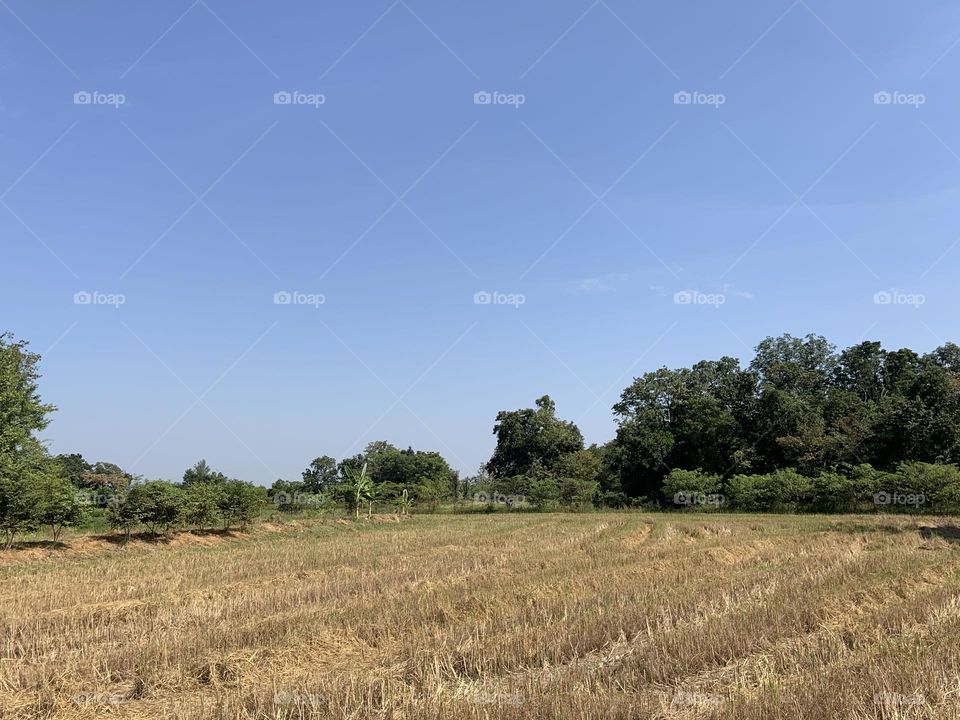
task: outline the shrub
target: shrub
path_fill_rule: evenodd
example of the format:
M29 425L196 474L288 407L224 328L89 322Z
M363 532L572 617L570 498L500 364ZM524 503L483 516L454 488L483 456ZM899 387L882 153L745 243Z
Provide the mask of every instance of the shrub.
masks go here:
M143 498L132 492L132 488L117 493L109 503L107 515L110 526L114 529L123 532L128 539L132 531L140 523L141 513L139 502Z
M591 508L599 486L596 480L574 477L562 477L557 480L557 487L559 502L565 507L571 509L582 510Z
M727 488L731 503L739 510L752 511L795 511L809 504L812 487L811 480L792 469L784 469L761 475L735 475L729 480Z
M810 480L811 491L808 509L815 512L833 513L854 511L863 503L869 500L875 491L878 475L870 465L859 466L849 475L834 473L824 473Z
M186 487L183 492L183 517L186 522L202 530L208 526L214 524L218 517L220 510L220 503L223 492L223 483L217 482L196 482Z
M151 533L155 533L159 530L167 531L180 520L183 508L183 494L180 488L168 482L157 480L134 486L129 494L134 497L134 502L137 508L139 521L146 526Z
M956 512L960 505L960 470L955 465L918 462L907 462L899 465L896 472L889 476L891 486L882 488L878 495L883 497L887 502L883 503L889 509L898 511L923 510L938 512Z
M13 476L0 473L0 530L3 534L4 544L4 549L10 549L13 545L16 534L36 529L38 520L35 512L36 500L35 490L23 476Z
M266 503L267 499L266 489L240 480L230 479L222 484L222 494L218 501L218 506L226 530L234 523L238 523L243 530Z
M50 528L53 541L57 543L64 527L73 526L82 522L84 515L84 505L80 498L79 491L70 481L65 478L47 475L39 479L36 485L36 498L37 504L35 510L37 523Z
M720 476L705 473L700 470L690 470L674 469L664 477L661 491L667 503L677 506L702 509L716 508L723 504L724 499L721 493L722 482Z

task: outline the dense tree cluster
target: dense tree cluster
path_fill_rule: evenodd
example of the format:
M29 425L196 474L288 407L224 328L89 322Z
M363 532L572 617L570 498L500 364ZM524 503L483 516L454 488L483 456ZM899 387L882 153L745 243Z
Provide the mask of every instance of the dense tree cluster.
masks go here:
M615 439L605 447L609 486L629 497L658 497L665 478L673 469L699 470L728 480L737 475L764 474L791 469L808 478L833 473L849 476L864 464L885 472L893 472L903 463L955 464L960 458L960 347L949 343L924 356L907 349L886 352L877 342L864 342L839 352L821 336L794 337L786 335L762 340L750 365L743 369L737 360L727 357L676 370L662 369L642 375L626 388L614 409L618 426Z
M278 480L268 489L225 476L202 460L186 470L180 482L146 481L109 462L88 463L79 453L51 456L35 435L46 427L55 408L41 401L37 386L39 357L7 333L0 335L0 536L8 548L17 534L47 527L55 541L64 528L95 517L127 535L141 529L157 533L180 527L243 527L265 509L274 512L346 509L357 515L387 505L406 515L412 508L435 510L440 504L481 509L578 509L656 504L709 510L846 512L876 507L900 511L960 512L960 347L950 343L922 356L908 349L886 351L876 342L864 342L840 351L820 336L766 338L747 367L731 357L699 362L688 368L655 370L633 380L613 408L617 429L610 443L587 447L576 424L560 419L549 395L536 399L534 408L498 412L493 430L497 443L490 459L475 476L461 478L439 453L398 448L383 440L370 443L362 453L339 460L326 455L315 458L296 480Z

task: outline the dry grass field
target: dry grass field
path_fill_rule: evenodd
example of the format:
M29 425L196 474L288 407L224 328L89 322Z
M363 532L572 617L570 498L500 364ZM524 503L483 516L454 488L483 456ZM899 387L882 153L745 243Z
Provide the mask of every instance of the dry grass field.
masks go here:
M948 519L864 516L816 517L602 513L577 515L416 516L408 520L326 521L259 528L248 535L224 538L181 535L165 544L134 541L125 546L72 539L69 550L28 550L0 556L0 718L282 719L305 718L711 718L832 720L838 718L960 718L960 546L950 532L924 530L922 526L947 526Z

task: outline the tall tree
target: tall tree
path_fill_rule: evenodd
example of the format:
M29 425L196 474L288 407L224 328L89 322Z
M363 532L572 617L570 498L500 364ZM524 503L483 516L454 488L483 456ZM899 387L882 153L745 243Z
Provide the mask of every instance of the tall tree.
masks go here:
M323 493L339 480L336 459L325 455L314 459L302 473L304 488L308 493Z
M549 471L553 468L563 455L583 449L584 445L581 432L573 422L557 419L555 403L546 395L536 400L536 407L511 411L499 411L493 431L497 438L497 443L493 454L486 467L493 477L507 477L529 473L536 464Z

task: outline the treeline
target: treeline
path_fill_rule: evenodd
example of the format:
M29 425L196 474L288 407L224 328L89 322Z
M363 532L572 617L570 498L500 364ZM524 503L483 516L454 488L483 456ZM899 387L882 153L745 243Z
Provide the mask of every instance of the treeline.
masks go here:
M669 507L725 507L729 509L839 512L874 508L948 513L960 511L960 480L956 464L960 456L960 347L950 342L923 356L909 349L887 351L877 342L864 342L839 351L822 336L784 336L762 340L746 368L732 357L701 361L688 368L655 370L633 380L613 408L618 430L610 442L585 448L577 426L558 419L549 396L537 401L536 408L500 413L494 429L498 444L486 468L497 490L530 496L538 506L568 506L594 489L592 505L621 507L656 504Z
M242 527L263 512L345 511L357 516L387 506L401 514L445 508L493 511L498 509L583 510L598 507L660 507L757 511L849 512L870 509L950 513L960 510L960 347L950 342L923 356L908 349L886 351L876 342L865 342L840 351L820 336L766 338L746 368L733 358L699 362L688 368L655 370L635 379L612 408L618 429L609 443L587 447L576 424L560 419L549 395L536 400L534 407L498 412L493 430L497 442L493 454L474 476L461 478L439 453L398 448L385 441L371 442L362 453L340 460L324 455L312 461L297 480L277 480L269 489L223 475L200 460L176 483L133 476L110 462L89 463L79 454L51 456L35 434L46 427L54 407L41 401L37 387L39 356L6 333L0 336L0 532L8 548L18 534L46 527L56 540L64 528L97 519L126 535L138 529L161 533L177 527Z

